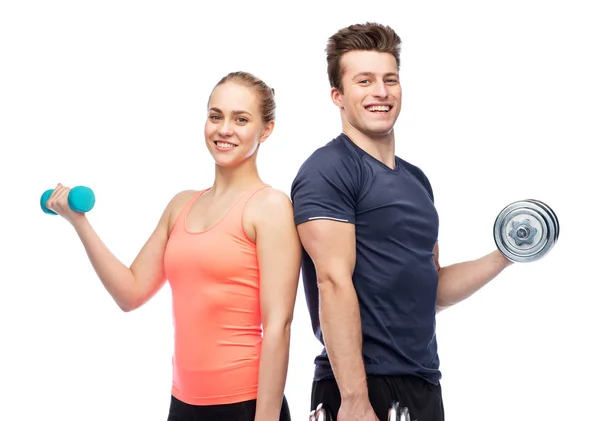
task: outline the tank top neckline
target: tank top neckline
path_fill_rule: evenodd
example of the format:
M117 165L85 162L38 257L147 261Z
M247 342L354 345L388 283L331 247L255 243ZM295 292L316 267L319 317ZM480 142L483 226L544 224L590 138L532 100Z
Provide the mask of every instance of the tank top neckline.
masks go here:
M252 194L261 189L269 186L263 183L259 183L242 191L229 207L218 220L209 227L200 231L194 231L190 230L188 224L189 214L193 206L200 197L212 189L213 188L208 188L198 191L190 201L185 210L185 214L183 216L183 231L190 235L199 235L207 233L217 228L228 217L244 198Z

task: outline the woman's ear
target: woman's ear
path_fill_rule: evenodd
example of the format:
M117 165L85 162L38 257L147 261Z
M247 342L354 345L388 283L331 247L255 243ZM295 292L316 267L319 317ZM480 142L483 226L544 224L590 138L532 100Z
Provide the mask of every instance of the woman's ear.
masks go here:
M272 132L274 128L275 122L272 120L266 124L260 139L259 142L261 143L265 141L270 135Z

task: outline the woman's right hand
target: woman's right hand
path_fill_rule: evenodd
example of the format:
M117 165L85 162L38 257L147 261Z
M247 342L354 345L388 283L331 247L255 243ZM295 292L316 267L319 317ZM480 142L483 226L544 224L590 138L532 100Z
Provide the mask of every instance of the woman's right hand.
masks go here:
M70 207L68 201L68 196L71 189L59 183L53 191L46 203L46 207L64 218L72 224L76 223L77 221L85 219L86 217L84 213L73 211Z

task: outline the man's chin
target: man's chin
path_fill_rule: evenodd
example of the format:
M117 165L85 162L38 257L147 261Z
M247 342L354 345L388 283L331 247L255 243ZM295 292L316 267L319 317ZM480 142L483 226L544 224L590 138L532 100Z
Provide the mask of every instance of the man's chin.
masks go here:
M371 124L366 126L365 129L366 129L365 133L371 137L376 138L382 138L390 136L393 132L394 126L395 125L387 123L389 124Z

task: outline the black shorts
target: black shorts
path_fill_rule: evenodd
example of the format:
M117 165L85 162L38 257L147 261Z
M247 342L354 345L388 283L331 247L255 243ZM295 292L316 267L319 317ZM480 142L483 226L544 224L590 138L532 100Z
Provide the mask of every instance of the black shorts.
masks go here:
M441 386L432 384L424 379L414 376L369 376L367 380L369 397L372 406L379 420L388 421L388 411L394 402L399 402L400 407L408 407L411 419L421 421L444 421L444 411ZM337 419L337 413L342 400L335 380L320 380L313 383L311 397L311 410L315 409L320 402L327 408L334 421Z
M256 400L252 400L230 404L201 406L188 404L172 396L169 413L167 421L222 421L226 420L231 421L254 421L256 409ZM281 410L280 421L291 421L291 416L286 398L284 396Z

